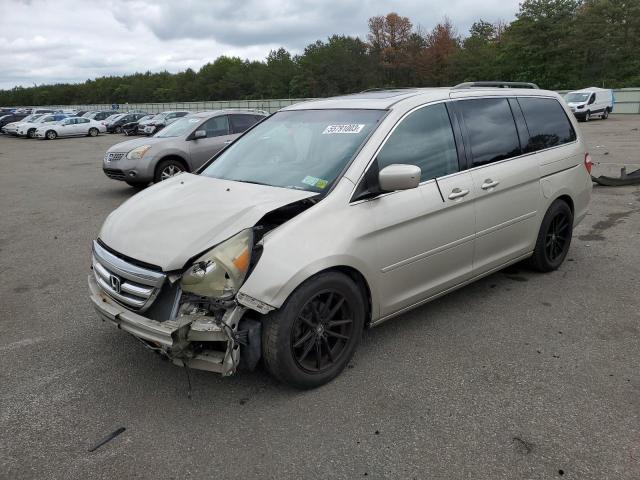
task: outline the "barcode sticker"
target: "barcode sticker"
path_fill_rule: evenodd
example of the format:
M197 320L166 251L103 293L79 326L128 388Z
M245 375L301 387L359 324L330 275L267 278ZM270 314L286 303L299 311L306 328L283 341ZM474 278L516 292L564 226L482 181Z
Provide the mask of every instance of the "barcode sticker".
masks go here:
M342 124L338 125L330 125L325 128L322 134L356 134L361 132L365 125L363 124Z

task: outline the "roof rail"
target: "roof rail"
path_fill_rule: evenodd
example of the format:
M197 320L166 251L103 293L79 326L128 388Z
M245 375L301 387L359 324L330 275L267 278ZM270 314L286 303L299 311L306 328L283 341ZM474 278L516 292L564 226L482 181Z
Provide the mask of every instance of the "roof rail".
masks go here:
M467 82L461 83L451 88L458 89L479 87L498 88L518 88L539 89L538 85L534 83L528 82L515 82L493 81L477 81L473 82Z

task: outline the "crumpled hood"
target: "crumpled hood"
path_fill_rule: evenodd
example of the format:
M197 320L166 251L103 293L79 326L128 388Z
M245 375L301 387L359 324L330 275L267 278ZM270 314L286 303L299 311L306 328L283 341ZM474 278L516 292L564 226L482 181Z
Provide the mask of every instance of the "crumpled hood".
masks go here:
M316 195L312 192L237 182L184 173L149 188L132 197L111 213L104 222L99 237L110 248L128 257L160 267L165 271L181 269L189 259L205 251L242 230L253 226L268 212L285 205Z
M167 138L144 137L142 138L136 138L119 143L114 145L107 150L107 152L122 152L126 153L137 147L144 145L152 145L167 140ZM175 137L172 137L168 139L175 139Z

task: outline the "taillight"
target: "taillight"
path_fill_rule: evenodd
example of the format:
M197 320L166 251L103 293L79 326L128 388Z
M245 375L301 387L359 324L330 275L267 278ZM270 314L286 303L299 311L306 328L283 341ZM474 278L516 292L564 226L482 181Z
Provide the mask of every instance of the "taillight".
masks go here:
M593 164L590 157L589 153L587 152L584 157L584 165L589 174L591 174Z

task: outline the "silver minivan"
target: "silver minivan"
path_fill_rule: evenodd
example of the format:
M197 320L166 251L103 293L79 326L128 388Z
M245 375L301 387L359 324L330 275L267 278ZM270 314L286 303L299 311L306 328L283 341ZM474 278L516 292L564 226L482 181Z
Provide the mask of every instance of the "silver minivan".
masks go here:
M345 368L357 346L364 330L523 259L542 273L559 268L570 247L573 229L586 215L591 193L591 163L575 119L557 93L534 89L476 88L472 87L375 91L297 104L283 109L251 129L195 173L183 173L135 195L108 216L93 246L93 260L89 283L92 301L101 317L141 340L148 348L168 357L177 365L231 375L240 367L253 368L260 359L277 379L303 389L327 383Z
M188 115L175 121L151 137L134 139L119 143L109 148L103 159L103 172L110 178L127 182L131 186L140 187L145 186L152 181L159 182L184 171L194 172L214 155L228 145L243 132L268 115L264 112L236 110L219 110Z

